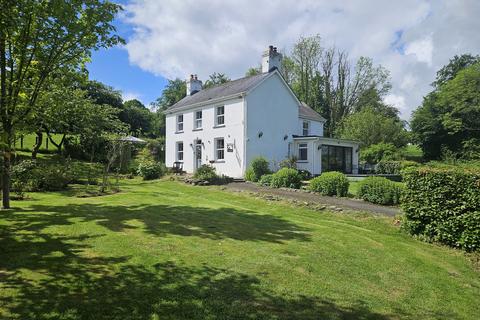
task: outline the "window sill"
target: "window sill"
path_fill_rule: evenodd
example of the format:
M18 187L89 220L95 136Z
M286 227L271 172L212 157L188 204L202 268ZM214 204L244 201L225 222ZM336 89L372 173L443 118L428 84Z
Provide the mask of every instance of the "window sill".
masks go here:
M225 127L225 124L221 125L216 125L212 127L214 128L221 128Z
M295 162L299 163L307 163L310 161L306 160L300 160Z
M225 160L215 160L214 163L225 163Z
M202 128L197 128L195 129L191 130L193 131L201 131L204 129Z
M176 131L173 133L177 134L181 134L185 132L183 131Z

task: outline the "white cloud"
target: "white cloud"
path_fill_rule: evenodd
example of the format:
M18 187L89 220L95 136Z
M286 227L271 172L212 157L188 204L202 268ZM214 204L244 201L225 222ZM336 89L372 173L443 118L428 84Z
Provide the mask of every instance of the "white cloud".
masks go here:
M233 78L242 76L247 68L259 64L261 53L270 43L288 51L301 35L321 34L325 46L335 45L350 52L350 58L355 59L362 55L369 56L389 69L392 75L393 87L389 100L401 109L403 118L408 119L412 110L420 104L423 96L431 89L430 84L434 79L436 71L454 55L467 52L480 53L480 0L441 0L437 1L415 0L394 1L372 0L359 1L301 0L285 0L269 1L245 0L241 4L237 1L217 0L202 1L198 0L135 0L126 7L124 20L133 26L134 32L126 47L131 62L152 73L170 78L178 77L184 78L191 73L196 73L203 79L213 72L223 72Z

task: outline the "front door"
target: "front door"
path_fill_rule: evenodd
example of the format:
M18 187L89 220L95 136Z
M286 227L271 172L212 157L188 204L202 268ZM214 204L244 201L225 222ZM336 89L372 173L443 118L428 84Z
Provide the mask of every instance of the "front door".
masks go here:
M201 167L202 163L202 140L198 139L196 139L194 145L194 162L195 170L196 170Z

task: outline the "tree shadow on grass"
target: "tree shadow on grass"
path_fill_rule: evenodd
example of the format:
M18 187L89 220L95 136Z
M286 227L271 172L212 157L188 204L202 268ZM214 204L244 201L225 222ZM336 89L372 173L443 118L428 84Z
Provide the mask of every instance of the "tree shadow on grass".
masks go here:
M258 278L224 269L205 266L194 267L180 266L168 261L149 268L143 266L123 265L115 273L95 274L91 272L92 264L71 266L58 276L33 283L19 281L15 282L15 275L9 280L11 286L19 286L19 293L14 301L0 301L6 308L9 317L21 319L184 319L390 319L390 317L372 312L361 302L357 302L352 306L342 307L331 301L302 296L284 297L262 288Z
M57 225L68 225L82 221L93 221L112 231L119 231L135 227L130 223L133 218L142 222L146 233L162 236L169 234L217 239L226 237L239 240L281 242L288 240L309 241L308 231L280 218L227 208L218 209L164 206L160 205L144 207L138 206L124 208L84 204L64 206L37 206L15 213L6 213L1 216L8 224L0 225L0 283L0 318L27 319L215 319L385 319L398 318L373 312L362 301L354 301L345 306L326 299L295 295L283 296L265 286L266 282L254 276L206 265L191 266L165 262L150 266L131 264L129 256L117 257L97 256L88 243L90 239L104 235L70 235L49 233L45 228Z
M19 230L39 230L52 225L67 225L72 223L71 219L76 218L82 221L93 221L114 232L140 227L131 225L132 219L141 222L145 232L158 236L164 236L170 234L184 236L193 236L214 239L228 238L247 241L262 241L280 243L290 240L309 241L310 237L307 229L282 218L271 215L230 208L220 208L216 209L203 207L156 205L143 206L133 205L125 207L119 206L109 206L93 204L72 204L64 206L55 206L33 205L27 210L21 210L17 213L3 214L2 218L15 222Z

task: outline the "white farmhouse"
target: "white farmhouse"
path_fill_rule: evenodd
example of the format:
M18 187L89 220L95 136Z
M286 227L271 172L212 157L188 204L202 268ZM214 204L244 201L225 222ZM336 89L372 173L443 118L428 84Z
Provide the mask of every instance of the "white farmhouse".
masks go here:
M323 137L324 118L297 98L279 72L282 57L272 45L263 55L261 74L242 78L210 88L202 90L202 82L192 75L187 81L187 96L166 110L166 166L173 166L175 162L182 163L184 171L192 173L203 164L209 164L215 167L218 173L237 178L242 178L252 158L262 156L270 160L272 169L276 169L280 161L293 156L297 157L297 167L316 175L326 171L341 171L347 173L357 173L359 144L356 142Z

